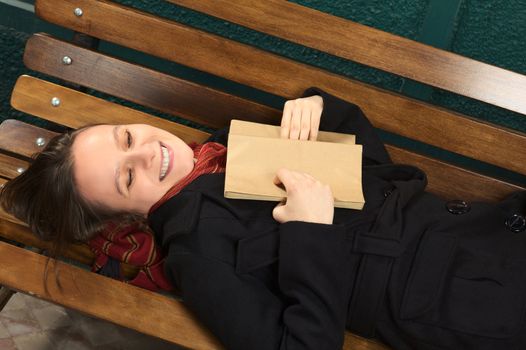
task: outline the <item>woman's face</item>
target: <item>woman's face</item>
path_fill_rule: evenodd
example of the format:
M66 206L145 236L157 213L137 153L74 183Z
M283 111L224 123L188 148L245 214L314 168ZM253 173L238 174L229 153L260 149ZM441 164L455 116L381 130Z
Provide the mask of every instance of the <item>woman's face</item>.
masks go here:
M190 173L194 166L193 155L193 150L179 138L164 130L143 124L133 124L129 125L100 125L87 128L76 136L72 149L75 180L81 195L90 203L99 204L115 210L137 213L146 215L150 208L154 204L176 183Z

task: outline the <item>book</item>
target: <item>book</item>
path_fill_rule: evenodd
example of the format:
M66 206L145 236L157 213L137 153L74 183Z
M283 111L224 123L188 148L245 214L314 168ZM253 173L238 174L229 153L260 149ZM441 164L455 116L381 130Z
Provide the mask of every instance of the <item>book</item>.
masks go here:
M320 181L329 185L334 196L335 207L361 210L365 202L362 189L362 145L355 144L355 135L319 131L318 141L289 140L280 138L280 127L236 120L232 120L229 132L224 194L225 198L277 201L283 201L286 197L286 191L273 183L277 170L283 168L308 173Z

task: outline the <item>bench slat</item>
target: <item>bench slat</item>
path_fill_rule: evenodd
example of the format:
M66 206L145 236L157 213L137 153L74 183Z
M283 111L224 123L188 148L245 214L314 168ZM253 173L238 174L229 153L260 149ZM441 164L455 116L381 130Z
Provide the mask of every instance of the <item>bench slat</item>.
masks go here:
M15 241L24 245L46 250L50 249L51 245L47 242L40 240L32 233L28 227L11 221L6 218L7 214L1 210L0 217L0 236L6 239ZM62 256L77 261L83 264L90 265L93 260L93 255L87 246L78 244L70 244Z
M265 33L385 71L514 111L526 115L526 100L524 96L526 89L526 76L411 40L290 2L279 0L237 0L233 1L223 0L167 0L173 3Z
M164 129L177 135L185 142L202 142L208 137L207 133L157 117L98 98L39 79L23 75L17 81L11 99L11 105L17 109L71 128L78 128L86 125L100 123L111 123L120 124L143 123ZM51 102L52 97L59 97L61 102L59 107L52 107Z
M91 96L41 80L27 76L22 76L16 84L12 97L12 105L16 108L25 112L31 114L73 127L78 127L88 123L87 117L91 123L102 122L119 122L120 115L126 114L127 117L131 118L131 114L127 108L104 101L105 105L104 109L113 112L100 115L92 112L100 105L101 101ZM389 146L389 150L397 162L411 164L421 167L428 172L429 180L432 192L449 197L455 197L462 196L466 198L481 200L496 200L519 188L513 185L467 171L463 169L392 146ZM75 101L76 106L64 109L52 107L48 102L52 96L58 96L66 102ZM209 135L200 131L197 136L192 134L198 131L194 129L186 130L189 134L185 136L191 140L199 139L204 140ZM147 123L149 120L147 115L140 113L138 116L140 120ZM77 120L68 119L73 112L78 116ZM177 129L170 126L169 130L179 136ZM452 192L451 186L454 182L456 191ZM137 122L135 119L127 119L129 123ZM490 192L487 187L492 188Z
M416 166L424 171L428 176L428 183L427 190L446 199L461 199L469 201L486 201L495 202L501 200L514 191L526 190L526 186L522 187L489 177L449 164L402 149L387 144L386 147L394 163L404 163Z
M58 262L59 277L63 288L63 292L59 291L52 274L48 280L49 295L45 294L43 280L45 262L47 258L38 254L0 242L0 281L9 288L21 291L26 291L39 298L80 311L91 316L97 317L144 333L195 349L217 349L221 348L211 334L202 327L180 302L155 293L104 277L62 262ZM52 263L49 270L53 271Z
M96 37L184 64L234 81L289 98L295 98L313 84L336 96L355 103L362 107L375 126L432 145L517 172L526 174L526 154L524 150L526 139L524 134L485 123L439 108L361 83L245 45L147 14L118 5L100 1L68 0L57 3L49 0L37 0L36 12L41 18ZM494 149L498 145L507 145L507 157L502 157ZM84 9L84 15L78 18L73 15L73 9L79 6ZM288 79L292 74L297 78Z
M282 114L264 105L253 102L146 68L117 59L56 39L44 34L35 34L27 42L24 54L24 62L28 68L125 99L165 112L180 116L216 128L229 125L231 119L240 119L269 124L278 123ZM72 65L63 65L60 60L65 56L72 58ZM88 69L91 74L84 74Z
M0 154L0 176L9 179L15 177L19 174L18 169L27 169L29 162L3 154Z
M25 156L26 157L30 157L34 154L41 151L50 139L56 135L57 133L41 128L13 119L4 120L0 125L0 149ZM36 142L38 138L43 138L44 143L40 147Z

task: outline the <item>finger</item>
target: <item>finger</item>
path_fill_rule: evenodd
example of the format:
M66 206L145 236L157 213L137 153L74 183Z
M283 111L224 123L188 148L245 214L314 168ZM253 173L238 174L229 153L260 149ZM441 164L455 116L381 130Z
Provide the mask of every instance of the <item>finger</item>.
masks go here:
M295 140L299 139L300 130L301 126L301 109L296 106L293 109L292 113L292 117L290 125L290 134L289 138Z
M314 112L311 116L311 120L310 135L309 140L316 141L319 133L319 129L320 125L322 110Z
M290 131L290 127L292 115L292 109L293 105L292 101L287 101L284 106L282 118L281 123L281 130L280 137L288 139L289 137Z
M272 214L274 219L280 223L283 223L285 220L285 206L284 202L280 202L276 207L274 207Z
M309 135L311 127L311 109L309 108L304 108L302 112L301 119L301 127L299 139L302 140L307 140L309 137Z
M300 173L284 168L280 168L276 173L276 177L274 178L274 182L277 186L278 185L282 184L284 189L288 193L293 187L294 189L294 185L297 181L300 174Z
M274 184L278 185L283 183L283 181L282 179L287 176L287 174L288 170L285 168L280 168L276 173L276 174L273 180Z

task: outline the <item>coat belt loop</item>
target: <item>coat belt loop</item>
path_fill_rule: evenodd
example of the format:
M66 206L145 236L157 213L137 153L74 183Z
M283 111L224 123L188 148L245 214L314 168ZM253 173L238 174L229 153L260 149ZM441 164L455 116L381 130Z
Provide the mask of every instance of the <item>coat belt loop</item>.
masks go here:
M387 257L376 255L364 255L358 273L357 284L356 289L352 296L349 310L351 314L350 319L347 325L349 329L361 336L368 338L374 338L377 319L383 302L392 268L394 258Z

